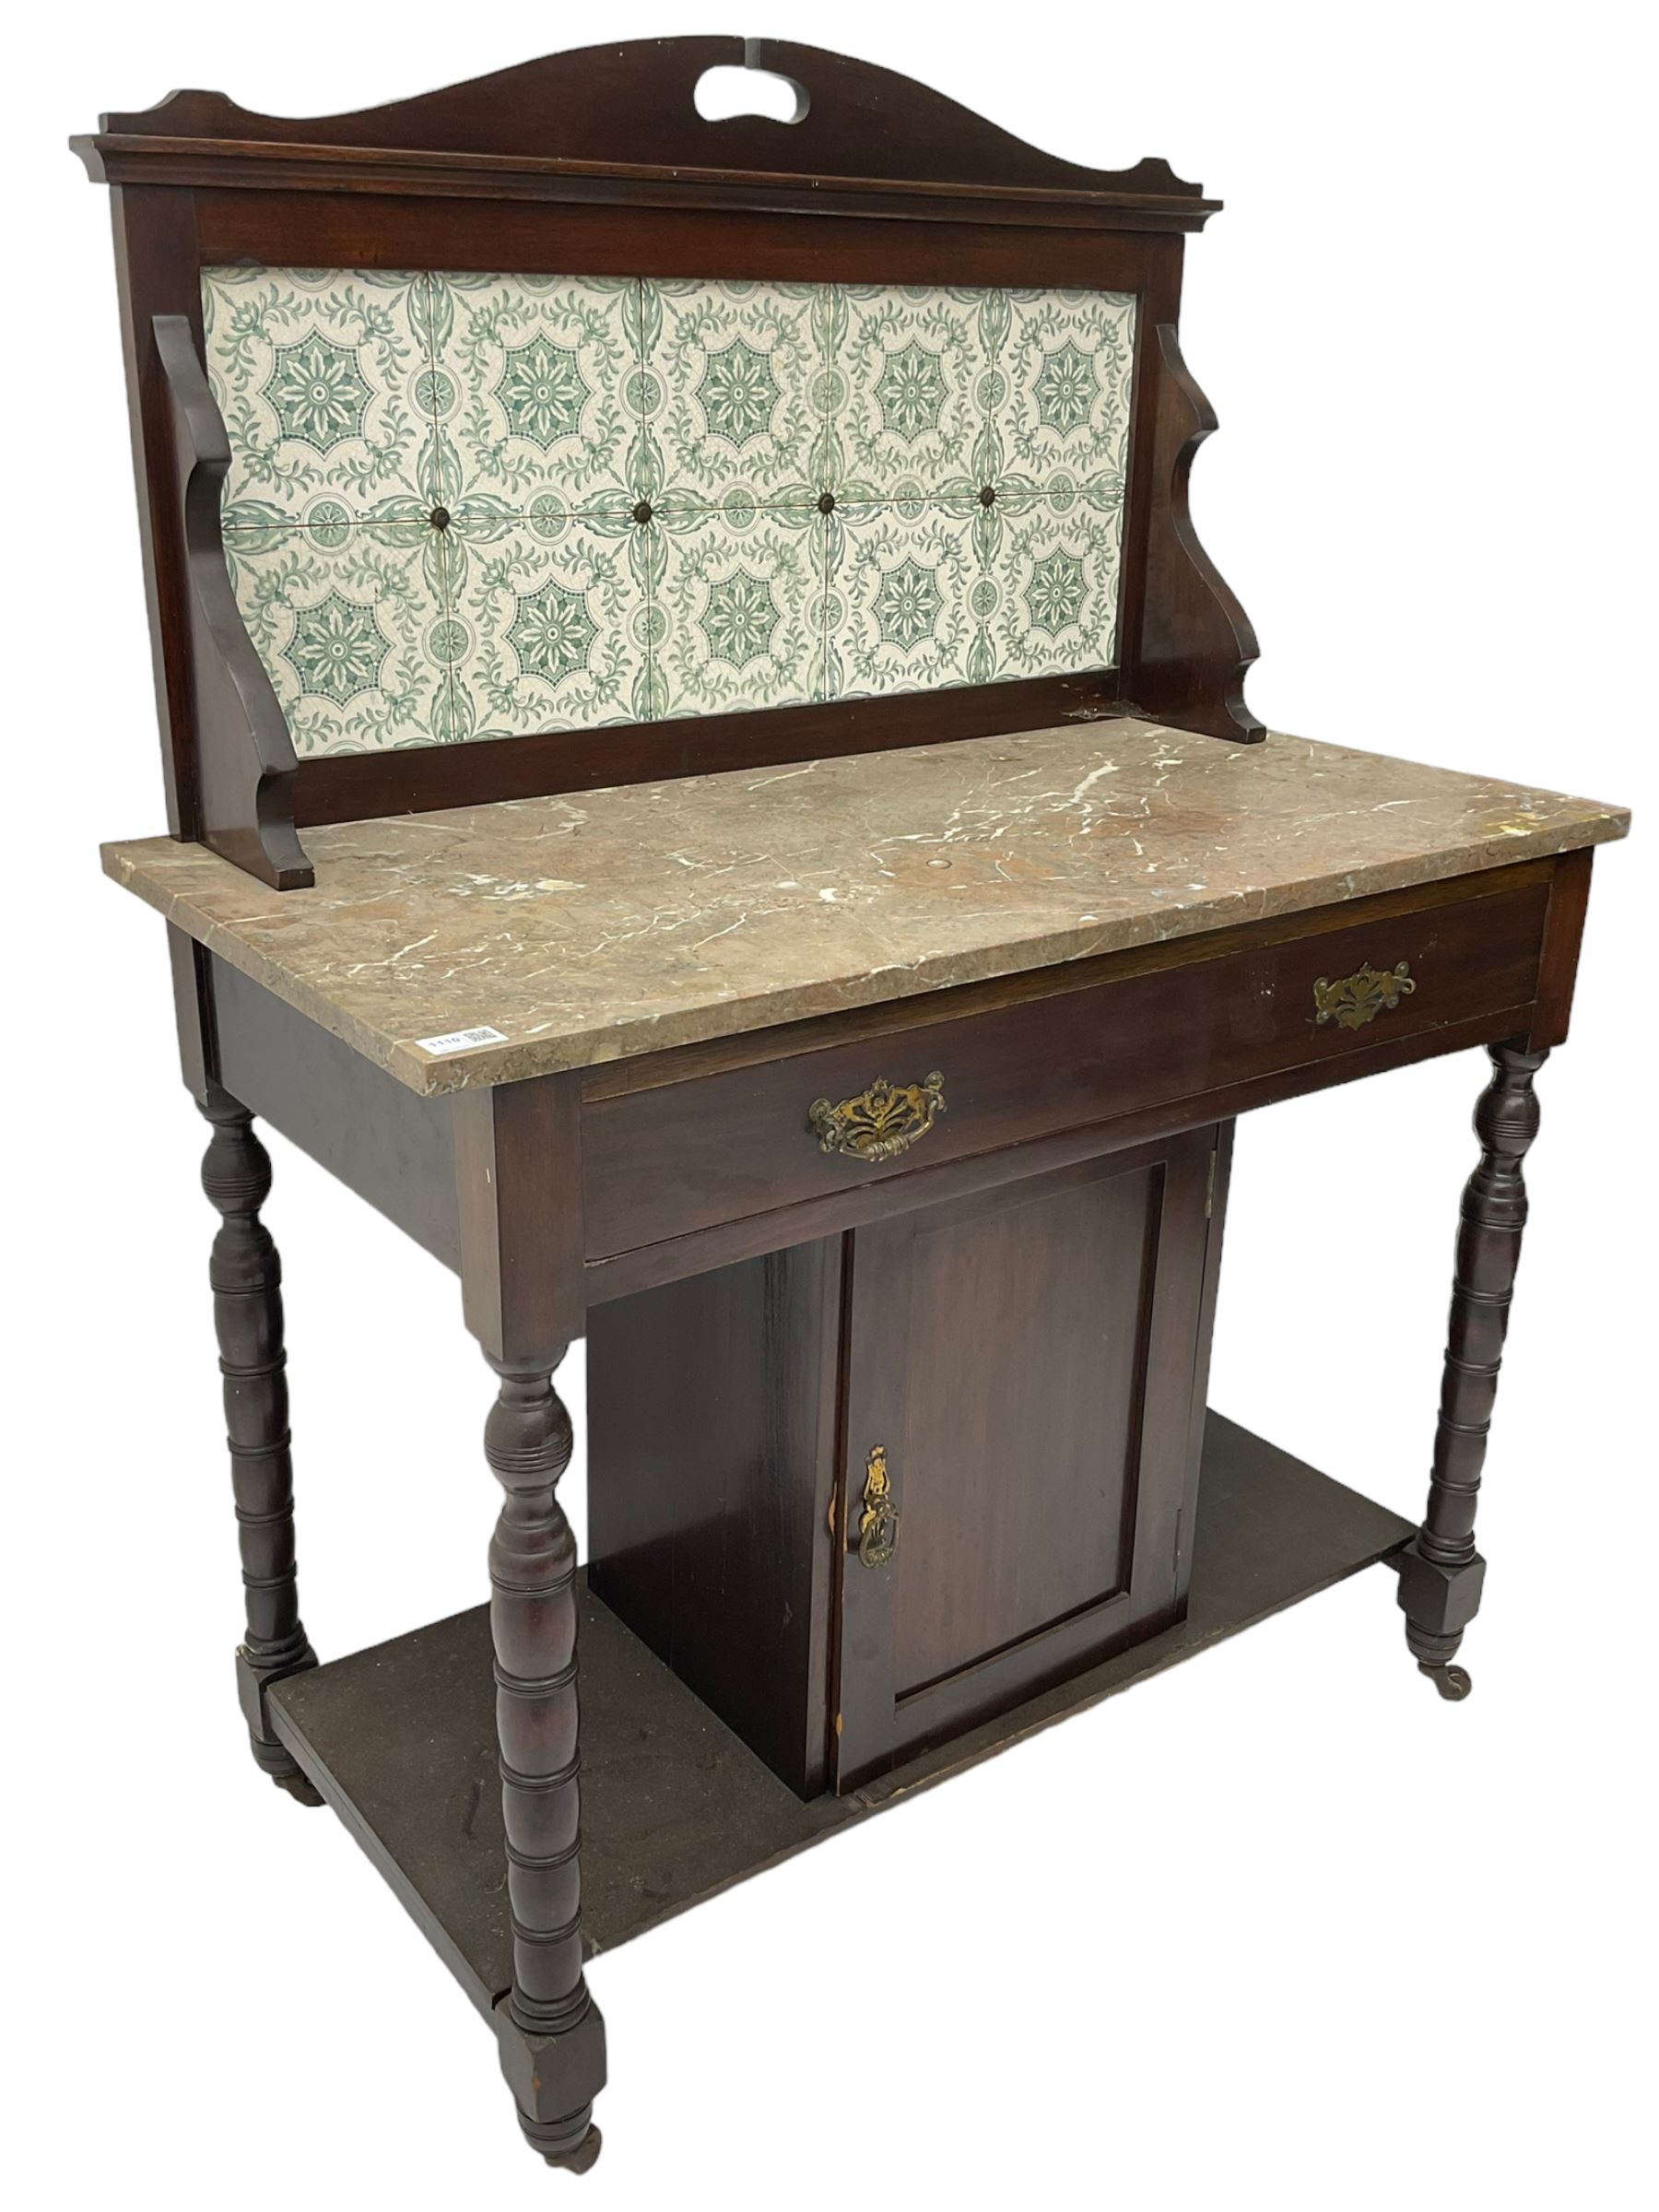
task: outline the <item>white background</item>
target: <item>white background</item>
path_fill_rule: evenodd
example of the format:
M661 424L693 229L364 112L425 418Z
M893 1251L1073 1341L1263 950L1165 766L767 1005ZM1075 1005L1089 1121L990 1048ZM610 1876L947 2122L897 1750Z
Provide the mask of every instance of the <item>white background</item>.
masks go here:
M276 112L346 110L515 63L547 43L727 28L688 4L575 11L208 6L43 10L13 76L7 199L6 751L8 1055L5 1755L13 2124L0 2139L18 2205L540 2206L580 2187L585 2205L980 2205L1627 2206L1650 2185L1653 1464L1642 1404L1651 1374L1653 914L1647 834L1599 859L1572 1043L1545 1070L1530 1230L1480 1524L1489 1594L1465 1646L1476 1694L1444 1706L1406 1660L1389 1575L1373 1572L601 1960L592 1979L611 2029L605 2159L585 2183L549 2176L521 2146L488 2036L332 1815L302 1811L254 1774L232 1694L240 1601L204 1270L213 1218L195 1184L205 1132L178 1084L161 924L100 878L94 841L163 826L105 203L62 147L98 114L202 84ZM1621 7L1218 6L1011 11L776 1L747 30L834 44L925 80L1054 152L1110 168L1158 151L1229 203L1189 250L1183 348L1223 420L1196 473L1197 523L1264 641L1250 698L1273 727L1651 806L1653 666L1651 61ZM1235 1417L1415 1516L1428 1464L1454 1218L1484 1057L1467 1054L1275 1110L1241 1126L1212 1397ZM332 1656L479 1601L497 1493L479 1450L490 1385L447 1275L275 1139L288 1298L305 1620ZM563 1376L581 1427L580 1353Z

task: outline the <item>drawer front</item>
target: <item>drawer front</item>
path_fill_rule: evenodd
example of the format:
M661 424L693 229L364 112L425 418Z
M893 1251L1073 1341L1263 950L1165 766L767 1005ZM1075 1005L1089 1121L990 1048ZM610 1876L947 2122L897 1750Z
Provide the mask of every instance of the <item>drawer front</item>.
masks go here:
M948 1020L923 1020L876 1037L589 1102L582 1120L587 1253L595 1259L944 1161L969 1157L1532 1003L1548 890L1540 883L1052 994Z

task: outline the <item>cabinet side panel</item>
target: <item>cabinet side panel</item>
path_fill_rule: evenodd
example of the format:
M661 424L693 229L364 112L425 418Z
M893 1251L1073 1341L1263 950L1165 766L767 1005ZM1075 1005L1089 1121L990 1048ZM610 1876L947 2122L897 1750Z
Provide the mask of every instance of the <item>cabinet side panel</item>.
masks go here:
M824 1783L830 1537L828 1524L834 1453L841 1241L830 1238L597 1307L589 1314L590 1587L722 1718L804 1796Z

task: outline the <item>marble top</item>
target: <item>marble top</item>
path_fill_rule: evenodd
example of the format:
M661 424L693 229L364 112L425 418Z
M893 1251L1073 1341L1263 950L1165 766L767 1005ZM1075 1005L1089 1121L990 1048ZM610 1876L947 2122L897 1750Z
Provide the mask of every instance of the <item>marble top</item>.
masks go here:
M422 1094L521 1079L1316 907L1622 837L1630 820L1624 809L1279 735L1248 747L1123 719L882 753L316 828L302 836L317 878L312 889L276 893L205 848L163 837L103 847L105 871L201 943ZM422 1044L481 1027L500 1040L447 1052Z

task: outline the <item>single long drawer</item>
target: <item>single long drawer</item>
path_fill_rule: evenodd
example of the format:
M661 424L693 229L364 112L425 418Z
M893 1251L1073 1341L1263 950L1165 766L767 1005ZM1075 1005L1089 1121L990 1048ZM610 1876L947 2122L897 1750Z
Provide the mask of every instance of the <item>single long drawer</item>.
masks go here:
M1542 882L1332 929L1097 982L944 1020L925 1018L876 1036L588 1101L582 1122L587 1254L594 1260L840 1190L851 1181L900 1178L920 1167L986 1152L1456 1023L1530 1006L1535 993L1548 886Z

